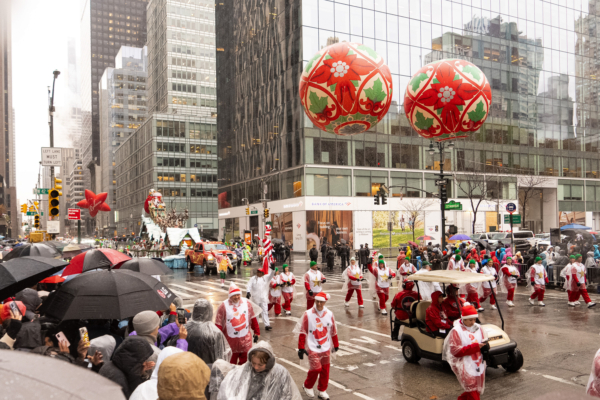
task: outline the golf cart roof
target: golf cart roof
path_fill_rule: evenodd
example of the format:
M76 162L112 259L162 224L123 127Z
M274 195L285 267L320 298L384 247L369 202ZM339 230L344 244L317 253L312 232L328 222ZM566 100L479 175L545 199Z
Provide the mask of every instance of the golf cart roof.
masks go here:
M484 282L493 280L494 276L490 275L470 273L470 272L453 271L443 270L435 270L424 273L417 273L409 276L407 279L412 281L431 282L435 282L449 284L462 284Z

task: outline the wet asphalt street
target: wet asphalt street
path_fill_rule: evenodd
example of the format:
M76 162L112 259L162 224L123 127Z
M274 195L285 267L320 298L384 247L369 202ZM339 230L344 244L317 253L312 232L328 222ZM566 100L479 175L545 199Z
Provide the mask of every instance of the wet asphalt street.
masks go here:
M507 308L504 295L499 293L500 306L505 320L505 330L512 340L516 341L524 357L524 366L518 373L508 373L501 369L487 368L486 387L482 399L532 399L558 391L584 394L593 358L600 345L600 304L589 310L585 305L574 308L568 307L566 293L556 290L546 290L545 307L531 306L527 300L529 293L525 286L520 286L515 297L515 308ZM327 281L323 289L333 297L326 305L335 315L340 343L340 350L332 365L328 393L334 399L456 399L462 390L455 376L449 367L437 362L422 359L418 364L407 363L402 356L399 342L390 341L389 316L382 316L364 288L365 309L359 309L355 295L347 309L344 305L345 290L341 276L341 268L338 264L332 272L324 271ZM308 262L297 255L290 265L297 281L297 294L292 304L292 317L274 317L274 310L270 311L272 331L267 332L260 320L261 338L270 341L280 363L288 369L303 395L302 384L306 376L306 368L300 365L296 349L297 341L292 331L306 308L302 278L308 267ZM229 276L223 289L216 275L207 276L182 269L176 270L174 275L164 280L172 290L184 300L184 305L191 311L194 301L199 298L208 298L217 307L226 298L230 280L236 282L245 296L246 284L258 266L256 262L250 267L243 267L239 274ZM499 315L485 302L486 311L480 314L481 322L501 325ZM600 295L590 294L593 301L600 302ZM395 287L390 294L391 299L398 292Z

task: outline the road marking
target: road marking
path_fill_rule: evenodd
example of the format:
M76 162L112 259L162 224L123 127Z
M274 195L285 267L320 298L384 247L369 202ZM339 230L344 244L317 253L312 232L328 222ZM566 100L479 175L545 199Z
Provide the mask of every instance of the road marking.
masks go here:
M182 286L178 284L173 284L173 283L169 286L172 286L180 288L184 290L186 290L204 295L211 295L208 293L204 292L194 289L188 288L184 286Z
M183 300L191 300L192 298L188 296L194 296L188 293L185 293L177 291L171 288L169 288L171 291Z
M402 352L402 349L400 349L390 345L388 345L384 347L389 348L397 351Z
M363 394L356 392L351 393L355 395L366 400L374 400L374 399Z
M339 343L349 347L352 346L352 348L364 351L365 352L370 353L376 355L380 355L381 353L364 347L356 345L355 344L343 341L339 341Z
M196 286L203 288L206 288L216 292L224 293L228 294L228 290L222 289L213 288L212 286L208 286L199 284L194 282L185 282L188 284ZM176 284L175 286L177 286Z
M548 375L542 375L542 377L559 382L575 386L580 387L582 387L582 385L577 384L568 380Z
M348 325L338 322L336 322L336 325L343 326L348 328L357 330L368 333L385 337L389 339L390 337L390 335L389 334L385 334L378 332L373 331Z
M369 337L365 336L361 336L362 339L358 338L353 338L350 340L356 341L367 344L378 344L381 342L372 339Z
M376 364L369 363L363 363L363 365L370 367L376 366L374 365Z

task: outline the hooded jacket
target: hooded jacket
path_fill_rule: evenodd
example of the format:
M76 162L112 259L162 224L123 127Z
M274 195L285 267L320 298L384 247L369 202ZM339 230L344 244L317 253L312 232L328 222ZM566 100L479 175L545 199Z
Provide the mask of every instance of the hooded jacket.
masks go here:
M169 356L162 362L161 367L158 371L158 378L157 391L159 400L206 400L205 391L209 383L211 372L209 368L201 359L191 352L183 352Z
M42 302L36 290L30 288L26 288L15 295L15 299L22 302L26 307L26 311L25 316L29 321L33 321L35 318L35 312Z
M237 367L227 374L220 387L217 400L300 400L301 397L297 387L286 368L281 365L276 363L276 359L270 344L265 341L260 341L248 354L248 361L243 365ZM270 355L265 370L261 372L255 372L252 366L252 359L253 355L256 351L260 351Z
M161 365L164 360L168 357L175 354L183 352L181 349L174 347L166 347L159 355L156 364L150 379L148 381L144 382L138 386L132 394L129 400L156 400L158 397L157 384L158 386L158 373Z
M222 331L218 329L213 322L213 306L207 299L198 299L194 305L191 321L186 324L186 328L188 332L187 340L188 344L188 351L192 352L202 359L207 364L213 364L217 359L229 360L231 355L231 350Z
M103 366L99 371L100 375L105 377L120 385L126 398L130 397L132 393L144 380L142 375L143 371L143 363L154 354L151 346L145 339L137 337L127 337L114 353L111 361L105 362Z
M431 305L427 308L425 322L427 326L427 331L432 332L437 332L441 329L449 330L453 328L450 322L442 308L442 304L438 302L440 296L443 296L442 292L437 291L432 294L432 298Z

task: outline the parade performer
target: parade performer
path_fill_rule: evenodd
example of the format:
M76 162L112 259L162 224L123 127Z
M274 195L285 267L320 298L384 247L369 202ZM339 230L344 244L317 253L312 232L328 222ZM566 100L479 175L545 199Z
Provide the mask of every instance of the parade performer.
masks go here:
M478 311L482 311L484 310L481 306L479 300L480 292L482 292L480 283L470 283L466 285L467 297L467 302L468 302L475 306ZM469 267L465 271L477 274L477 270L478 268L476 260L472 257L469 261Z
M248 266L246 265L251 262L252 258L251 253L249 246L245 245L242 249L243 259L244 266Z
M355 257L350 258L350 265L346 269L343 276L345 284L348 290L345 300L345 306L349 307L350 303L349 302L353 295L356 290L359 308L364 308L362 293L362 280L364 280L361 268L357 265Z
M284 302L283 307L287 315L291 315L291 302L292 302L296 292L295 286L296 280L294 275L290 271L288 264L283 264L282 269L283 270L279 277L282 284L282 294Z
M406 281L406 280L410 275L414 274L418 271L417 270L413 264L409 262L409 260L405 258L402 263L398 268L397 273L398 271L398 280L402 282Z
M318 378L318 383L317 387L319 399L327 400L329 397L326 392L328 386L330 367L332 352L332 347L336 352L339 347L335 320L332 312L325 307L326 302L331 296L322 292L315 295L315 305L304 313L301 319L296 326L294 332L298 334L298 355L301 361L307 355L309 367L308 375L302 387L309 398L314 398L315 394L313 388Z
M380 254L377 267L370 266L369 270L375 279L375 290L379 299L378 309L381 310L382 315L387 315L386 303L389 298L389 290L391 279L397 275L389 269L386 265L382 255Z
M400 269L400 266L404 264L404 261L406 258L405 252L400 249L399 250L399 254L397 257L397 269Z
M512 263L512 258L507 256L506 260L506 264L501 267L500 272L500 288L502 292L507 292L507 304L510 308L515 306L513 302L515 290L517 286L517 282L520 275L518 270Z
M448 317L443 308L443 302L444 300L442 292L436 290L432 295L431 305L427 308L425 322L427 327L427 331L432 333L437 336L441 337L445 337L450 329L452 329L452 322Z
M270 266L276 264L273 255L273 245L271 241L271 232L272 226L267 224L265 227L265 231L263 241L262 239L263 245L264 253L262 262L263 266L262 268L264 273L267 274Z
M221 283L221 287L224 287L225 283L226 276L228 268L232 268L230 259L227 256L214 251L211 251L217 263L217 267L220 277Z
M458 398L458 400L480 400L480 395L484 393L486 364L483 358L483 352L489 351L489 344L487 344L487 335L485 331L480 325L476 323L477 311L473 306L469 305L463 308L461 321L451 330L444 342L443 353L443 359L449 363L464 391Z
M586 393L590 396L596 397L600 397L600 350L598 350L595 355L594 360L593 358L592 368L586 389Z
M223 302L217 310L215 321L217 328L223 332L232 351L232 355L230 363L242 365L247 361L247 353L252 347L253 338L250 329L254 332L254 342L256 343L260 335L260 328L252 306L248 300L241 298L241 291L233 281L230 285L228 295L229 299Z
M305 273L304 278L304 284L306 291L307 307L307 311L313 307L315 299L315 295L322 291L322 286L327 280L319 270L318 272L317 263L313 261L310 264L310 269Z
M542 262L543 261L541 257L536 257L534 263L531 267L527 272L527 286L532 290L532 294L529 300L530 305L535 305L534 301L537 297L539 307L540 306L546 306L543 302L546 284L549 282L547 274Z
M273 275L277 270L277 268L273 269L269 268L266 276L263 269L258 269L253 277L248 281L246 298L251 300L261 308L262 312L261 314L266 330L269 331L272 329L268 315L269 295L269 284Z
M567 289L569 296L569 306L574 306L579 305L579 297L582 296L587 305L588 309L596 305L596 303L592 302L587 291L586 270L585 266L581 263L582 257L579 253L573 256L570 256L570 263L566 268L568 268L565 283L565 289ZM574 257L575 262L571 262L572 258L571 257Z
M449 284L446 288L446 297L442 303L442 307L446 314L448 318L452 321L458 320L461 316L460 311L464 306L466 302L465 299L459 296L459 287L455 284Z
M482 268L480 272L482 274L494 276L494 280L487 282L483 282L482 285L483 293L481 298L479 299L480 305L489 297L490 299L490 304L492 309L497 310L495 298L492 294L492 290L495 296L497 293L497 287L496 281L498 278L497 272L493 265L492 261L488 261Z
M406 321L413 317L413 316L410 310L411 305L416 301L421 299L420 295L414 291L414 282L408 280L403 282L403 290L396 294L391 303L391 308L394 309L395 318L392 336L392 340L398 340L400 326L401 326L398 320Z
M448 265L447 270L453 270L464 271L465 269L463 260L461 258L460 254L456 253L454 257L450 259Z
M270 286L268 300L269 298L268 310L269 312L274 305L274 311L276 316L279 316L281 313L281 304L280 304L282 292L282 288L283 284L280 279L280 275L278 270L276 269L275 273L272 277L269 284Z

